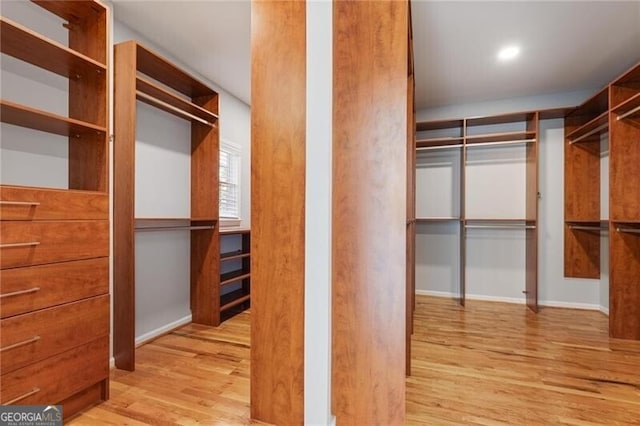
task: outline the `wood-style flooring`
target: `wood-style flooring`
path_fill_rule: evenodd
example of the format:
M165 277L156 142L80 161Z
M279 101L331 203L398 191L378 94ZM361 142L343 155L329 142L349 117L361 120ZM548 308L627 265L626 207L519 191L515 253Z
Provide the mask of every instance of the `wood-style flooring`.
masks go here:
M413 343L413 376L407 380L407 425L640 425L640 343L608 338L608 318L597 312L542 307L540 314L532 314L521 305L469 301L464 309L451 300L418 295ZM141 347L136 351L136 372L112 371L110 400L86 411L71 421L73 425L113 425L172 424L233 425L262 424L249 420L249 314L245 312L225 322L218 328L188 325Z

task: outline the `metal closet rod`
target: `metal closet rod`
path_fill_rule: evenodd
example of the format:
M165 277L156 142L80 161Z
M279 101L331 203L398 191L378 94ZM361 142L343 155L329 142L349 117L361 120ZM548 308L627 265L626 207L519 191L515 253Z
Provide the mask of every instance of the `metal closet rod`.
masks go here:
M632 228L620 227L616 227L616 231L626 233L635 233L640 234L640 228Z
M511 224L507 225L507 224L502 225L496 224L494 225L465 225L465 228L478 229L536 229L536 225L516 224Z
M463 144L456 144L452 145L445 145L426 147L420 147L416 148L417 151L436 150L451 149L456 148L460 148L464 146Z
M569 225L569 228L573 230L578 230L597 231L607 231L608 227L595 226L581 225Z
M502 141L489 142L473 143L467 143L466 146L467 148L483 146L507 145L524 144L533 143L537 139L533 138L531 139L516 140Z
M638 106L620 115L618 115L617 119L618 121L628 117L628 116L632 115L637 112L640 111L640 106Z
M166 231L182 230L186 231L187 230L191 231L198 230L210 230L215 228L215 225L205 225L201 226L182 226L160 227L142 227L134 229L136 232L153 231L163 231L168 230Z
M172 105L154 97L145 93L140 91L136 91L137 96L141 97L165 108L167 108L187 118L194 120L214 128L214 124L206 120Z
M608 123L606 123L602 125L572 140L571 139L570 145L574 144L594 134L599 132L604 129L608 127Z

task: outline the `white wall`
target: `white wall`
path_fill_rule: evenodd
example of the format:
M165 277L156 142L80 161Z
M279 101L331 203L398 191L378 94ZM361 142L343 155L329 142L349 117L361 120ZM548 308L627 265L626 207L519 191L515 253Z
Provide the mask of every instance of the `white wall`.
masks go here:
M603 273L601 279L564 279L563 265L564 185L564 125L562 119L540 121L540 151L539 180L541 197L539 207L539 300L542 305L575 307L608 310L608 237L603 235L602 255ZM525 284L524 263L524 231L469 230L467 241L467 293L469 297L496 299L525 302L522 292ZM496 149L480 151L469 158L477 163L467 169L467 218L496 216L500 212L520 216L524 216L524 168L522 148L512 148L498 155L503 161L495 161ZM457 224L419 224L417 242L416 287L418 291L454 295L458 287L458 228ZM566 93L454 106L418 111L418 121L459 118L550 108L562 106L578 105L592 94L592 89L579 92ZM445 188L456 187L448 176L457 173L446 169L426 175L418 167L417 180L418 216L422 216L420 199L433 197L420 192L426 191L438 195ZM605 155L602 162L603 182L603 218L607 217L608 200L607 189L608 159ZM430 213L444 215L448 210L441 211L434 207L428 207ZM450 206L449 196L436 196ZM438 178L429 182L420 178Z

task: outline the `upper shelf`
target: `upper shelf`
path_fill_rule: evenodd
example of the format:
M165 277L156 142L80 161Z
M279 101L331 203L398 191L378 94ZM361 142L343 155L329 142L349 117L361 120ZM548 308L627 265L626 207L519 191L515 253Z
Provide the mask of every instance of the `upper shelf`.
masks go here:
M70 22L74 22L92 18L97 13L106 13L106 8L99 3L94 1L80 1L58 0L32 0L32 2L54 14Z
M106 128L71 118L61 116L14 103L6 100L0 100L0 118L2 122L64 136L77 136L89 134L96 134L104 136L106 133Z
M640 91L633 96L618 105L611 110L617 115L616 119L621 120L627 118L640 118Z
M513 132L507 132L466 136L466 145L480 145L478 144L486 145L512 143L517 143L534 142L536 138L536 131L517 131Z
M208 125L212 125L218 120L218 115L174 94L157 84L138 75L136 81L137 96L138 100L159 108L176 116Z
M106 66L59 43L36 33L31 30L0 16L0 48L3 53L68 78L75 78L82 75L106 72Z
M420 139L416 140L416 148L446 148L459 147L463 143L464 137L439 137L437 138Z
M569 140L571 144L577 143L583 141L599 142L599 139L587 139L593 136L608 132L608 123L609 115L607 110L595 118L583 125L575 129L566 136Z
M416 131L418 132L439 130L448 129L455 129L457 128L462 129L464 125L464 120L458 119L452 120L442 120L436 121L416 122Z

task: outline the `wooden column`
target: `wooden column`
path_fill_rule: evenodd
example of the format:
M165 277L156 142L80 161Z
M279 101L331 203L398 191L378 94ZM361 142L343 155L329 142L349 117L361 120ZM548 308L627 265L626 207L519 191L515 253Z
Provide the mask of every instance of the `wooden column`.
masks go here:
M355 2L337 1L334 5L333 165L332 258L332 404L338 425L403 425L405 420L406 273L407 143L407 37L408 3L396 1Z
M304 419L303 398L304 322L304 233L305 211L306 41L306 14L305 3L301 1L257 1L252 3L252 95L251 104L252 156L251 179L252 203L251 272L252 276L251 379L251 416L255 419L279 425L301 425Z

